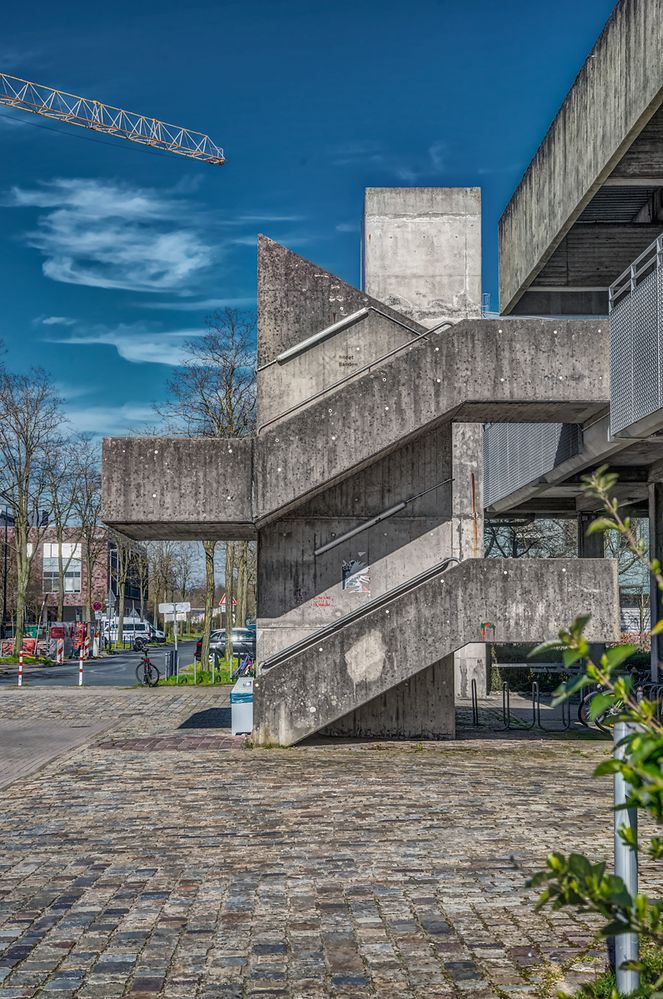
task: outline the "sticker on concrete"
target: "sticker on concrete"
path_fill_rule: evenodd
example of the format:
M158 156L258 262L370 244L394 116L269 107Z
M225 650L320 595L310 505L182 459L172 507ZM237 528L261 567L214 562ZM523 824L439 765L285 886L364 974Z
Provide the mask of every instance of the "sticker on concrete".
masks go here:
M358 552L356 556L350 559L342 561L342 589L353 592L366 593L370 593L370 570L367 560L367 552Z
M347 671L354 684L362 682L369 683L379 678L383 671L385 659L385 646L381 632L376 628L356 641L344 655Z
M490 622L481 622L481 637L482 641L494 641L495 637L495 625Z

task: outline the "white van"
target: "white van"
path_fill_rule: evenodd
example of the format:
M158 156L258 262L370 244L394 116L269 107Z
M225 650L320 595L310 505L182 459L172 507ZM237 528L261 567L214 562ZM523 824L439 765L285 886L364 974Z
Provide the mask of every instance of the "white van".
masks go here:
M137 638L145 639L146 641L150 639L152 629L149 622L142 620L130 618L124 618L123 633L121 639L118 639L118 623L116 619L102 621L102 632L103 636L111 641L132 641Z

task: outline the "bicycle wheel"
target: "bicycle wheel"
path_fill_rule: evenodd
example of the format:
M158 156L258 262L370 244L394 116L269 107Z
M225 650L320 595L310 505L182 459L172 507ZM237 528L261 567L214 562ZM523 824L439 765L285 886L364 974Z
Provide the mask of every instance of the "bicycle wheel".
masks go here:
M581 723L583 725L588 728L590 727L590 719L589 712L591 699L595 695L596 691L593 691L583 697L578 707L578 719Z
M146 664L141 660L137 667L135 672L138 683L143 685L147 685L146 672Z
M152 663L148 661L145 665L145 678L144 683L149 686L153 687L157 687L160 677L159 669Z

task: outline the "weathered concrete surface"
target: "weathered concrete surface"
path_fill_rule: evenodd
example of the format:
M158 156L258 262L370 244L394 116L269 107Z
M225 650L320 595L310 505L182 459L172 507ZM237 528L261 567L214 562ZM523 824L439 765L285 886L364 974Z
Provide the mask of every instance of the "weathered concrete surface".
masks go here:
M453 739L456 735L456 718L454 688L454 656L448 656L429 666L368 702L359 706L345 716L323 728L319 734L323 736L382 739L424 739L428 740Z
M398 446L445 422L530 421L554 422L562 413L566 420L581 422L607 405L609 391L608 332L606 323L523 319L507 321L469 320L426 338L326 396L273 425L260 435L255 455L255 517L260 526Z
M500 643L518 643L551 639L580 612L593 615L586 636L594 640L617 641L619 636L619 610L616 563L606 560L486 560L470 559L355 620L273 668L261 673L255 685L254 736L257 742L290 745L331 724L459 648L488 637L482 630L484 624L491 624L490 640Z
M378 300L343 281L335 275L264 236L260 236L258 242L258 303L257 406L259 427L276 418L279 414L408 340L425 328L412 318L406 318ZM390 322L373 311L359 322L340 331L318 348L301 353L283 366L275 362L278 354L364 308L371 308L399 321Z
M331 487L283 517L265 526L260 532L258 551L257 633L258 659L265 659L383 594L456 552L452 523L451 449L449 427L442 427L387 455L359 473ZM329 551L316 556L314 551L369 520L388 508L437 483L444 483L388 519L346 540ZM354 561L363 563L361 587L351 588L352 580L344 580L344 569Z
M584 209L661 105L663 98L663 0L620 0L574 83L504 213L499 228L500 305L503 312L512 311L521 295L549 258ZM654 163L644 155L624 175L657 175Z
M364 204L364 287L370 295L429 327L445 320L455 321L481 314L481 193L479 188L366 188Z
M204 439L132 437L104 439L102 453L102 520L109 525L134 539L205 539L240 540L254 538L252 500L253 439Z
M477 188L371 188L365 192L363 261L365 291L429 328L445 320L455 321L480 317L482 302L481 265L481 191ZM453 459L452 511L453 555L462 559L482 556L483 510L481 499L483 476L483 434L480 424L455 423L450 429ZM472 678L476 680L479 696L486 694L487 678L485 646L471 646L454 654L456 694L468 695ZM414 681L408 683L403 705L393 705L400 695L397 690L388 692L387 718L393 711L406 712L413 695ZM366 719L362 717L361 728L366 731Z

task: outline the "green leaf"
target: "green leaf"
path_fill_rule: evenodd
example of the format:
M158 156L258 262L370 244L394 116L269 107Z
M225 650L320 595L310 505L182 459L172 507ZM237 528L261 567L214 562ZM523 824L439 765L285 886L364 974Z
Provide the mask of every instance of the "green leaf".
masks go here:
M603 693L592 696L589 706L589 714L590 720L594 721L610 707L614 700L613 695L608 693Z
M663 630L663 618L658 621L650 631L650 635L655 635L660 634Z
M590 535L608 530L618 530L619 528L617 524L608 518L597 518L590 523L586 531L586 535Z
M625 644L607 649L605 655L606 667L611 671L617 668L626 660L636 652L638 651L638 646L633 644Z

